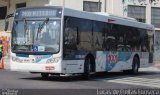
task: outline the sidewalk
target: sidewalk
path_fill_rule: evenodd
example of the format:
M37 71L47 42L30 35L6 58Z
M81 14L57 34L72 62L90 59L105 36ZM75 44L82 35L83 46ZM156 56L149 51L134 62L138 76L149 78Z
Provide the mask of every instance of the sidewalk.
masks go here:
M10 61L8 56L5 56L4 59L4 69L10 69Z
M156 63L153 67L160 69L160 63Z
M160 64L158 63L156 63L152 66L144 68L140 68L140 71L147 71L152 72L156 72L160 73Z

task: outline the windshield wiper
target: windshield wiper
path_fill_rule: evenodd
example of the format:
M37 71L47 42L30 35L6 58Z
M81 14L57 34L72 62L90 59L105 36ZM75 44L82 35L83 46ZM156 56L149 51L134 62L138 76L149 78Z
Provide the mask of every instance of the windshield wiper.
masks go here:
M29 37L29 33L27 32L30 32L26 30L29 29L27 27L27 23L26 18L22 19L24 20L24 38L26 38L24 46L25 45L27 45L27 43L30 43Z
M36 36L37 34L36 40L38 40L38 35L42 30L44 28L45 24L47 24L49 20L49 18L46 18L46 21L45 19L41 25L39 25L37 32L37 33Z

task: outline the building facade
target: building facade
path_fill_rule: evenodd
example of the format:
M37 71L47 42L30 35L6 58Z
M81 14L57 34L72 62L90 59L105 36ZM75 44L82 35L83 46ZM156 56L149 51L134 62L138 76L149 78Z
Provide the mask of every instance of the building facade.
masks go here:
M0 0L0 31L3 31L4 29L4 20L6 15L10 13L13 13L17 8L35 6L65 6L65 7L83 11L98 12L108 12L106 13L122 16L127 17L131 17L137 19L138 21L154 25L156 30L155 34L155 51L156 49L155 56L156 60L158 60L160 57L160 0ZM10 23L10 28L9 28L11 31L12 23ZM14 19L10 19L10 22L14 21L12 20Z

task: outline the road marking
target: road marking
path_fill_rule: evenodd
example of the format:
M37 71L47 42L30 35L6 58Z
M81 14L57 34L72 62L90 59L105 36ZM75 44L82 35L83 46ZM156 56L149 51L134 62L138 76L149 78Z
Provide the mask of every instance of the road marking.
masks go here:
M151 79L147 78L143 78L133 77L128 77L126 78L113 79L109 79L103 80L101 81L116 83L126 84L130 85L134 85L143 86L156 88L160 88L160 78Z

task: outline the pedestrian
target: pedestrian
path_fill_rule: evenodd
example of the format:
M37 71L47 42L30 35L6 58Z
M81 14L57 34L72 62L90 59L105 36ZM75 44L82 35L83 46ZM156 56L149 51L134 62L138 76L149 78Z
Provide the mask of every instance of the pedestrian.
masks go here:
M3 55L3 49L2 40L0 38L0 61Z

